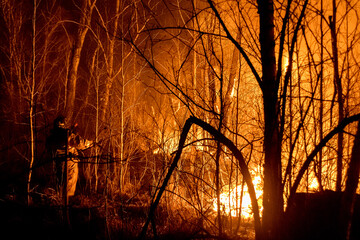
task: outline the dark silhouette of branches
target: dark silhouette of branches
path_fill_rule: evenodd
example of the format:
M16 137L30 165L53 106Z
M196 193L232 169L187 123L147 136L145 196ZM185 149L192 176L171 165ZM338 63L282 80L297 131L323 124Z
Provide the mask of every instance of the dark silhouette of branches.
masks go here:
M318 153L328 142L331 138L342 131L348 125L356 121L360 120L360 114L357 114L343 119L343 121L331 131L317 144L313 150L309 155L303 164L299 172L296 177L295 181L291 189L289 198L288 203L288 208L292 203L292 199L294 196L302 178L305 172L308 168L310 164L314 159L314 158Z
M154 216L155 211L160 201L161 197L164 192L172 174L176 167L181 156L182 151L189 131L192 125L195 124L202 128L208 132L213 135L216 140L226 146L234 155L237 159L239 164L241 173L242 173L248 188L249 193L251 200L254 215L255 223L256 238L260 239L261 232L260 223L260 215L254 187L250 173L245 161L241 153L231 140L229 139L209 124L205 122L198 118L192 116L186 121L181 134L179 142L178 149L171 165L161 186L156 195L154 195L155 200L150 207L150 208L147 220L145 223L139 236L139 239L144 239L148 226L152 220Z

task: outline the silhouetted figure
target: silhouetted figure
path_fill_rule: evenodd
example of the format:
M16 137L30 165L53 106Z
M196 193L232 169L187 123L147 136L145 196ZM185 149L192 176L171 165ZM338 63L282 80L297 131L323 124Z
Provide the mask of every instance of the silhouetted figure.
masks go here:
M51 156L54 161L54 169L56 173L56 180L57 190L60 191L65 184L64 179L65 161L67 164L67 196L69 197L74 196L76 188L76 182L77 184L79 170L78 166L79 158L79 154L78 150L84 150L90 147L92 143L91 141L81 138L78 134L77 128L78 128L77 124L71 128L66 128L65 117L59 115L54 121L54 125L51 134L48 139L47 142L48 149L50 150Z
M63 184L63 175L64 165L66 158L66 150L68 134L68 130L65 126L65 118L62 116L58 116L54 121L52 130L50 135L47 140L47 148L51 155L51 159L53 160L53 167L56 177L55 182L56 180L56 185L58 192L60 189Z

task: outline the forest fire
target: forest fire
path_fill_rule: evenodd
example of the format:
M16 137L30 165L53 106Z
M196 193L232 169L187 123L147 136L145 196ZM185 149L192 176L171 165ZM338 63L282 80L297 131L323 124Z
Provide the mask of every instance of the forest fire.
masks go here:
M220 200L222 209L222 212L229 216L236 217L242 216L240 217L247 219L251 218L253 214L251 204L251 200L246 185L242 186L243 185L239 185L229 190L224 190L220 195ZM261 199L263 194L261 189L262 185L260 176L256 176L253 180L254 185L257 199L259 203L260 211L262 210L262 206ZM217 198L213 198L213 210L216 211L218 210Z
M360 46L360 0L280 1L159 0L68 1L30 0L1 0L0 8L0 213L0 226L13 232L35 233L37 239L50 239L46 234L56 235L55 228L73 239L93 239L82 234L92 228L97 239L172 239L172 235L184 234L184 239L228 239L289 240L283 238L283 216L297 215L293 220L300 233L309 228L298 224L312 219L314 228L308 235L313 237L322 221L302 213L305 205L312 214L327 202L334 214L325 216L335 223L330 227L340 233L338 239L360 239L360 237L349 237L353 214L360 216L360 209L354 208L355 195L359 193L360 157L360 63L358 58ZM249 225L255 235L248 236L241 231ZM319 201L306 200L319 195ZM55 121L62 115L66 121ZM324 194L329 189L337 194ZM318 215L327 214L327 208ZM71 239L62 235L59 239ZM82 237L73 237L78 232Z

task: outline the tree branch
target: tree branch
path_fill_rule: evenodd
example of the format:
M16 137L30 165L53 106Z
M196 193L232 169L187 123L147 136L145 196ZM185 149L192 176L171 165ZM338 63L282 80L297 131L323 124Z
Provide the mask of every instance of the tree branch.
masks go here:
M261 79L259 75L256 70L251 61L244 50L236 40L231 34L223 21L219 13L211 0L207 0L211 8L212 9L224 30L228 39L233 43L240 52L244 58L251 70L259 85L261 89L263 88Z
M289 206L292 204L293 198L299 185L302 178L305 172L308 168L310 164L318 153L327 143L333 136L342 131L347 125L356 121L360 120L360 114L357 114L352 116L342 119L344 120L339 123L339 125L326 135L314 149L307 158L300 170L293 185L291 189L289 198L287 206L287 209L289 209Z
M254 215L255 225L256 239L260 239L261 227L259 209L256 197L255 190L250 173L242 154L239 149L235 146L233 142L209 124L205 122L198 118L192 116L187 119L183 128L180 138L177 152L164 180L163 184L160 188L155 200L151 206L149 211L148 218L143 227L138 239L143 239L146 233L149 224L154 216L155 211L158 205L173 172L177 166L179 160L189 131L192 124L195 124L202 128L206 131L210 133L216 140L226 146L234 155L238 161L240 168L242 174L247 185L249 193L251 199L252 207Z

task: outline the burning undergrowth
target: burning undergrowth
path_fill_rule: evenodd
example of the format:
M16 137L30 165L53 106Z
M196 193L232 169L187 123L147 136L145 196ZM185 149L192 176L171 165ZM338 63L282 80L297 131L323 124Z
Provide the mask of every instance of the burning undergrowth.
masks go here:
M44 193L34 192L32 196L32 202L29 206L23 203L18 196L11 198L7 196L2 197L0 202L1 216L1 224L4 228L6 234L13 239L33 238L41 239L136 239L141 231L143 225L147 218L151 199L146 194L131 196L126 194L112 198L104 196L104 194L93 194L89 195L79 194L70 199L68 211L64 206L59 195L52 189L47 189ZM216 215L210 207L208 211L200 212L193 208L180 204L173 204L167 200L166 195L156 210L153 222L157 228L149 227L145 239L213 239L217 233ZM242 233L242 239L250 239L253 232L251 223L243 225L235 236ZM223 223L229 225L232 220L233 229L235 229L235 218L224 217Z

